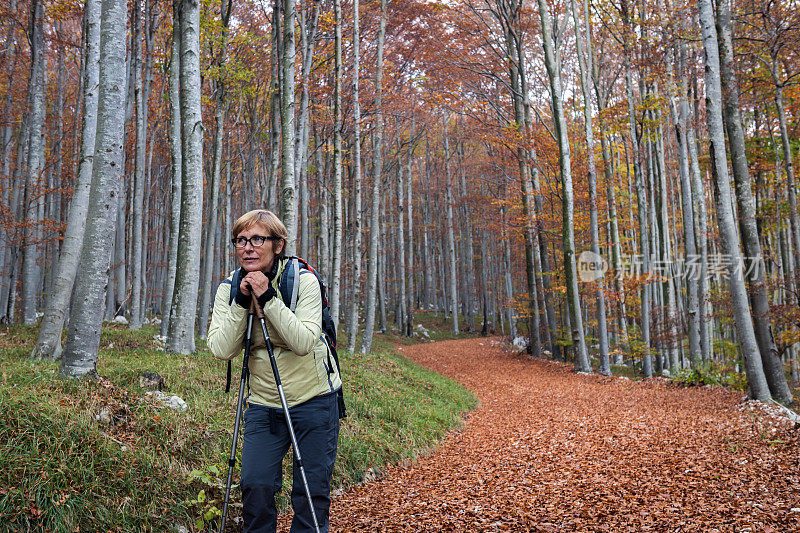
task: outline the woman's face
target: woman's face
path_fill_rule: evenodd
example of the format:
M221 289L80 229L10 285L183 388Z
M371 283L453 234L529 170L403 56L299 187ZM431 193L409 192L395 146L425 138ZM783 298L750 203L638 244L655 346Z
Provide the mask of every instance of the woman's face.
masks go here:
M237 257L243 269L248 272L260 271L267 272L272 268L275 257L281 250L283 246L283 240L275 241L265 240L261 246L254 246L251 242L247 242L244 247L240 247L236 246ZM260 224L256 224L237 234L237 238L269 237L270 236L266 228Z

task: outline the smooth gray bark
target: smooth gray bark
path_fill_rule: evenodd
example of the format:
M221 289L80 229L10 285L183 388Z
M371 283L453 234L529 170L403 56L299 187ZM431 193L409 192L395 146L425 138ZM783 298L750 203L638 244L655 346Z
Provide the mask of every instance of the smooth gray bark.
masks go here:
M278 197L276 193L280 163L281 145L281 89L282 85L281 66L282 49L281 12L282 0L274 0L272 15L271 42L271 48L270 59L271 63L270 132L270 143L267 187L262 191L261 200L262 205L267 205L270 211L276 212L278 205Z
M378 245L380 230L380 188L383 160L383 111L382 107L384 47L386 28L387 0L381 0L381 13L378 33L375 84L375 122L373 136L373 162L372 205L370 228L369 257L369 264L367 276L367 302L365 310L365 326L361 346L361 353L370 353L375 322L375 314L377 301L378 269L378 258L379 254Z
M689 125L689 106L687 98L688 83L686 79L686 42L681 42L676 45L678 49L678 74L681 81L678 89L679 93L676 104L672 101L677 152L681 190L682 219L686 264L688 269L686 278L687 286L687 299L689 350L689 356L692 367L696 367L701 357L700 331L701 323L701 312L698 289L700 272L696 268L699 258L697 251L695 225L695 211L690 173L688 137L687 132Z
M632 33L628 1L622 0L622 12L625 25L625 34L623 40L623 59L625 74L626 95L628 110L629 136L633 153L634 171L634 179L636 188L638 215L639 241L639 249L641 257L641 274L645 280L640 290L640 317L642 342L644 349L642 371L645 377L652 377L653 370L652 365L650 331L651 292L649 283L650 269L650 245L648 239L648 225L647 221L648 207L646 179L642 172L637 133L636 129L635 100L633 89L630 59L631 54L628 34Z
M332 318L335 324L339 324L341 281L342 245L343 219L342 176L342 92L342 17L341 0L334 0L335 24L335 65L334 126L334 169L333 192L334 205L333 214L333 250L330 301L330 309Z
M319 0L312 0L310 18L306 7L301 9L298 24L300 31L301 63L301 91L295 139L295 183L300 193L299 218L301 229L300 233L302 256L308 258L311 242L311 236L309 218L309 207L310 189L308 181L308 153L310 122L310 93L311 71L316 41L317 24L319 16Z
M789 233L792 243L791 249L793 266L789 271L795 285L795 300L800 305L800 281L798 281L798 271L800 271L800 214L798 209L792 152L789 138L783 97L784 85L776 82L776 90L775 99L781 137L781 143L783 155L783 162L787 186L787 198L789 206Z
M526 268L526 278L528 293L528 308L529 317L528 321L530 354L536 357L541 357L540 331L539 319L537 286L536 282L535 237L533 224L534 216L534 204L531 191L532 185L530 176L532 171L532 151L526 147L520 145L517 150L517 155L520 177L522 196L522 205L524 217L524 233ZM512 50L510 55L516 56L516 71L512 69L512 84L515 88L515 119L522 130L527 132L530 128L530 118L526 112L527 106L527 91L526 72L522 45L516 32L509 32Z
M571 0L571 7L575 30L576 45L584 104L584 130L587 147L587 177L589 185L591 249L596 257L602 257L599 244L597 180L593 123L593 107L591 99L592 71L587 65L591 65L592 61L591 33L588 23L588 4L586 4L587 12L587 58L585 62L583 55L583 39L575 0ZM596 303L599 344L599 373L605 375L611 375L609 356L608 331L606 317L604 287L603 278L596 279Z
M301 64L301 92L299 106L299 115L296 123L295 150L295 183L299 193L299 223L300 255L308 258L311 245L311 227L309 219L310 187L308 180L308 153L310 122L309 115L309 92L311 65L313 58L317 23L319 12L319 2L315 0L312 4L312 13L309 19L307 7L300 10L298 25L300 32ZM324 278L330 282L330 278Z
M101 0L86 0L84 5L85 15L85 63L83 89L83 109L81 137L80 160L74 189L70 205L64 240L62 245L51 293L40 328L36 344L31 356L40 359L58 359L62 353L61 336L79 264L88 210L89 193L91 184L97 125L99 78L99 57Z
M143 28L140 2L135 2L133 7L132 50L132 67L134 82L134 96L136 116L135 129L136 135L134 161L133 214L133 226L130 236L132 240L131 269L131 292L129 329L134 330L140 329L142 324L141 315L143 275L142 263L143 249L143 239L144 195L146 144L147 128L147 103L144 98L142 65L143 66L142 38Z
M408 149L406 179L406 184L405 188L406 194L406 216L408 227L405 253L407 258L406 263L408 285L406 295L406 313L405 334L409 337L413 336L414 282L413 268L414 262L414 256L413 252L414 246L412 189L413 177L413 166L412 162L414 153L415 138L414 99L412 95L411 127L410 138L413 140Z
M352 96L353 108L353 144L352 161L353 183L352 199L353 205L352 228L352 284L354 294L349 308L348 327L348 339L347 352L354 353L356 346L356 338L358 330L358 311L360 298L355 296L361 294L361 269L362 198L361 140L360 81L360 0L353 0L353 36L352 40L353 52Z
M27 159L28 147L30 139L28 132L28 116L24 113L17 137L17 155L15 159L15 167L11 197L9 207L14 220L21 223L24 210L24 184L28 177L24 175L25 163ZM8 264L10 268L8 290L3 295L3 304L6 310L4 315L8 323L15 323L17 284L19 278L21 245L11 244L10 257ZM19 230L16 230L13 243L19 242Z
M570 317L572 346L574 351L574 369L580 372L590 372L591 368L586 347L578 286L573 219L574 215L573 190L571 172L570 150L567 126L563 110L561 76L560 69L554 49L552 30L552 22L546 0L538 0L546 68L550 84L555 134L559 147L559 157L562 199L562 247L564 258L565 277L567 292L567 304Z
M756 204L752 191L746 149L744 130L740 109L738 81L734 69L734 54L730 23L731 11L729 0L718 0L716 24L719 45L721 86L723 98L723 119L727 135L735 184L739 226L743 246L754 328L766 379L773 398L782 403L789 404L793 401L792 392L788 385L772 331L763 257L756 220Z
M404 168L401 151L399 148L398 153L396 187L396 199L397 203L395 237L396 248L398 252L396 261L394 262L398 271L397 277L399 286L396 295L396 321L402 335L406 335L405 329L407 309L407 291L406 262L405 249L406 245L405 240L405 226L404 179L403 172Z
M699 164L694 128L690 123L686 130L688 152L689 156L692 196L692 202L695 207L696 247L699 255L700 271L698 282L699 319L700 325L700 346L702 361L711 361L713 349L712 340L709 334L709 315L707 311L709 304L708 255L707 234L708 236L706 198L705 189Z
M660 253L662 264L666 265L665 270L666 279L662 286L665 313L664 326L666 340L665 352L669 359L669 367L673 373L679 370L680 361L678 348L679 336L676 324L677 316L677 294L675 282L675 273L673 267L671 229L669 211L668 187L666 171L662 124L664 120L660 109L652 112L655 135L655 160L658 180L659 198L658 212L656 214L659 220L660 232ZM658 90L657 83L654 83L653 95L658 98Z
M508 226L508 218L505 205L501 205L500 209L501 215L501 238L503 245L503 285L506 304L503 306L506 311L506 319L502 321L508 320L509 326L509 334L512 339L516 339L517 335L516 312L512 304L514 300L513 283L511 274L512 270L511 253L511 246L507 228ZM507 190L507 185L504 184L504 189Z
M181 134L180 87L180 0L173 0L173 24L171 50L169 70L169 91L170 111L169 138L171 166L170 180L171 186L169 228L169 240L167 256L167 268L162 299L160 335L166 337L170 320L177 267L178 239L180 230L180 222L182 190L182 157Z
M732 311L736 328L736 337L741 351L751 396L762 401L769 401L771 396L763 370L762 359L756 339L742 270L743 260L739 237L733 215L731 194L724 135L722 111L722 93L720 77L720 64L714 13L710 0L698 0L701 28L705 53L706 87L706 117L709 136L709 151L716 192L717 218L722 249L727 256L728 280Z
M125 40L127 16L127 6L124 0L103 0L100 30L100 58L97 130L87 224L84 239L93 244L82 248L80 266L81 276L77 278L69 323L67 340L64 348L60 371L62 375L79 378L96 376L96 367L104 305L104 293L107 284L111 244L117 207L116 196L123 169L125 81Z
M176 278L166 349L171 352L189 354L195 351L194 331L199 283L200 246L202 223L203 183L203 129L201 107L200 64L199 36L200 32L199 0L181 0L181 31L180 96L182 127L182 196Z
M453 211L454 198L453 197L449 142L447 116L446 114L443 121L444 143L445 173L445 195L447 258L449 269L448 275L450 307L453 333L458 334L459 332L458 289L457 262L454 233L454 225L455 223Z
M530 353L536 357L541 357L540 333L537 290L535 236L533 221L535 217L531 191L532 185L530 176L532 171L534 155L532 150L525 146L524 142L519 142L516 149L516 156L520 179L522 207L525 225L523 231L525 245L526 277L528 296L528 324L530 343ZM519 24L520 9L516 2L500 2L498 6L498 19L504 29L506 50L509 60L509 75L514 113L515 128L521 133L528 134L531 126L528 97L527 77L524 52Z
M214 81L215 119L215 132L213 148L212 178L209 186L210 195L204 241L205 245L203 252L202 295L199 310L199 335L201 339L205 339L207 335L208 323L211 305L215 258L217 254L215 244L219 237L219 193L221 177L224 140L224 125L228 106L225 80L228 34L228 25L231 13L232 2L228 0L221 0L220 5L222 32L217 64L219 75Z
M463 223L462 232L465 277L464 281L469 289L464 294L467 304L468 331L475 331L474 311L477 295L477 289L474 260L474 251L472 217L472 211L468 199L469 191L467 187L464 141L459 143L459 158L460 192L462 199L461 206L461 215ZM532 311L536 316L534 333L537 337L537 349L539 336L538 317L538 299L534 299L535 306ZM535 354L536 357L542 357L540 348ZM529 195L529 206L533 205ZM534 287L536 279L534 274ZM532 228L533 224L527 224ZM531 245L534 238L531 238Z
M27 171L24 205L23 286L22 297L23 323L27 325L35 324L37 320L36 314L39 286L40 268L37 264L40 253L40 243L42 239L41 220L37 212L38 199L42 196L41 175L45 166L45 135L43 129L46 111L45 100L45 78L46 64L44 30L44 6L42 0L31 0L32 21L30 41L31 45L31 61L28 87L27 106L29 115Z
M281 66L282 73L281 96L281 145L282 159L280 210L280 217L287 229L288 235L285 245L285 251L287 255L294 255L297 250L297 233L298 229L296 192L295 183L295 110L296 106L295 97L295 61L296 57L295 34L296 5L294 0L283 0L283 50Z

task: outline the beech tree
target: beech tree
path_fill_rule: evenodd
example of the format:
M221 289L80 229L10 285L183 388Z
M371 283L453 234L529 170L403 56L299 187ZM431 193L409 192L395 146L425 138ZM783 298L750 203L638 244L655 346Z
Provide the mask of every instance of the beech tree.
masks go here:
M709 135L709 151L711 156L716 198L717 217L722 246L728 258L728 280L737 336L742 351L751 397L767 402L771 397L764 374L761 357L756 340L750 313L742 268L743 260L738 233L737 234L732 211L730 184L725 146L722 111L722 91L720 77L720 63L714 14L710 0L699 0L700 21L705 54L706 76L706 98L707 124Z
M116 209L117 189L123 169L122 160L124 133L125 42L127 6L123 0L103 0L100 25L99 72L99 84L96 138L86 227L79 268L81 276L77 278L69 322L67 338L63 353L60 371L62 375L79 378L95 376L104 306L104 293L108 280L110 253Z
M377 64L375 76L375 109L376 115L374 119L372 183L372 202L369 239L369 263L367 277L367 294L365 312L366 317L361 346L361 353L370 353L375 324L375 314L378 303L378 247L380 224L380 202L381 180L383 164L383 121L382 106L383 84L383 58L386 29L386 7L387 0L381 0L381 11L377 44Z
M36 344L31 357L43 359L58 359L62 353L61 336L80 260L89 202L97 127L99 70L100 23L101 5L100 0L86 0L84 7L85 41L85 62L82 100L83 104L80 157L75 187L71 201L64 241L62 245L52 289L40 328Z
M591 371L584 338L584 329L580 303L575 252L575 241L573 223L573 197L569 140L563 108L560 68L553 44L552 29L552 22L546 0L538 0L541 23L542 38L545 55L545 63L549 80L554 122L554 128L558 143L560 169L562 188L562 216L563 226L562 231L567 301L571 326L571 338L576 371L587 372Z
M195 322L199 282L200 244L202 223L203 171L203 128L201 106L199 34L200 30L199 3L195 0L182 0L180 6L181 39L180 84L182 175L180 226L178 241L176 277L166 346L169 351L186 354L195 352Z
M44 30L44 4L39 0L31 0L31 62L28 86L28 120L27 179L25 187L24 209L23 286L22 298L23 310L23 324L35 324L36 316L40 270L38 264L41 235L40 223L37 209L40 196L39 192L41 175L45 162L45 139L43 133L43 125L45 118L45 78L46 64Z

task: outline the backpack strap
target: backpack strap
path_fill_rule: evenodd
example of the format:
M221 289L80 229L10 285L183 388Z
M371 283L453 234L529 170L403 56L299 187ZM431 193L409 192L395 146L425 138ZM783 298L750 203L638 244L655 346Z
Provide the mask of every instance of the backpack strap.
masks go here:
M229 297L229 304L231 306L239 289L241 276L241 267L232 272L231 281L226 279L222 283L228 283L231 285ZM227 365L226 378L225 393L228 393L230 389L232 374L232 361L228 359Z
M289 308L294 313L296 309L298 297L299 287L300 266L298 259L292 259L290 263L291 264L286 267L290 267L294 280L292 287L290 303Z
M298 296L298 285L297 281L301 272L299 262L296 257L289 257L288 262L283 271L281 277L279 284L279 288L284 304L294 313L296 309Z
M230 281L226 280L222 282L231 284L229 299L229 305L232 305L236 295L238 293L241 282L242 274L242 269L241 267L232 272L231 279Z

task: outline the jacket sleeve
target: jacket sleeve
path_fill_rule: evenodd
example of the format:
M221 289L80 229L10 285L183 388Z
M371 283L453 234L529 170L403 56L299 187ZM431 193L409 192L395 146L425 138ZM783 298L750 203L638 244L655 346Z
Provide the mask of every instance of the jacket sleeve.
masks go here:
M215 298L212 315L207 337L207 344L209 349L216 358L230 360L241 352L246 328L248 311L234 301L229 303L231 283L227 280L219 285Z
M322 304L319 284L315 276L309 273L300 275L299 279L297 304L294 313L287 307L279 296L273 297L264 307L264 312L272 327L276 329L291 351L300 356L304 356L311 352L320 339L322 328Z

